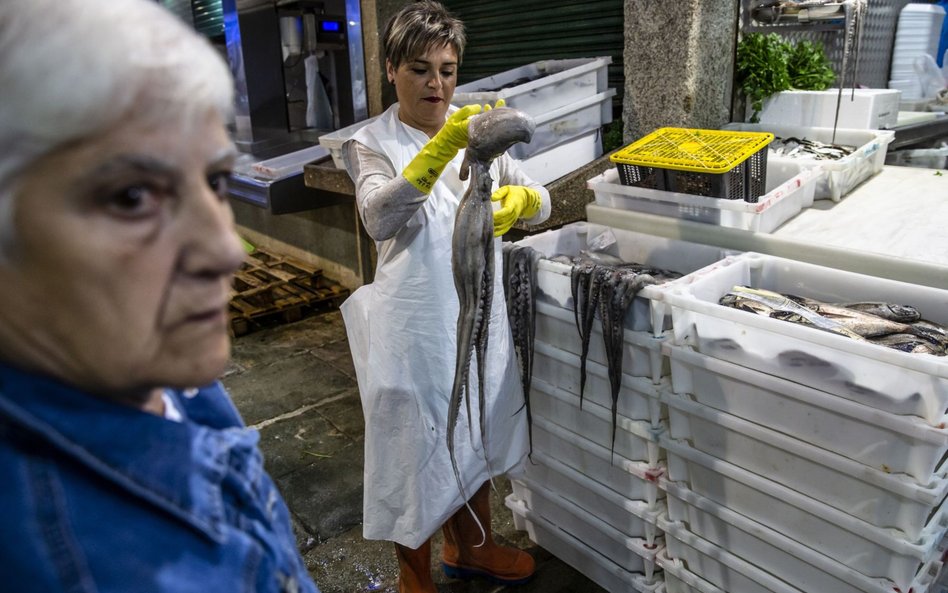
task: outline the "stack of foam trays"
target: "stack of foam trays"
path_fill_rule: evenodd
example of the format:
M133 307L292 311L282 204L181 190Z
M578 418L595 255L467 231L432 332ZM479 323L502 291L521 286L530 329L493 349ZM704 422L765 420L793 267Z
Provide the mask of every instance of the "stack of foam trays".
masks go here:
M944 461L948 445L948 358L925 354L913 354L721 305L717 301L736 285L804 296L827 302L877 301L912 304L926 320L948 324L948 291L909 284L756 254L741 254L711 265L661 297L672 313L674 338L662 345L671 365L671 387L660 391L670 430L659 438L668 468L659 485L666 495L667 511L656 524L664 532L666 548L655 559L664 572L666 592L739 593L911 593L942 592L940 580L948 525L948 462Z
M667 286L651 286L640 291L625 317L621 383L613 444L612 398L604 344L599 319L594 321L586 364L586 381L582 403L580 399L580 364L581 342L576 325L571 294L571 265L554 256L572 257L595 247L622 259L684 272L702 268L724 258L721 249L579 222L522 240L517 245L531 247L543 255L537 266L536 331L531 395L533 452L522 477L513 480L513 493L506 499L519 529L526 530L534 541L610 591L661 592L664 585L661 570L656 568L655 559L666 543L657 524L666 507L658 483L665 466L658 439L668 429L658 400L661 389L670 389L668 360L660 348L672 335L666 330L671 320L661 309L657 297Z

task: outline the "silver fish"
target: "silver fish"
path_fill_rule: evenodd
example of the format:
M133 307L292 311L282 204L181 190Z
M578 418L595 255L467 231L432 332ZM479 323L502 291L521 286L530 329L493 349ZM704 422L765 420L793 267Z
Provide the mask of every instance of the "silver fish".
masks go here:
M853 303L835 303L836 305L874 315L893 321L904 323L913 323L921 318L920 312L914 307L895 303L877 302L857 302Z
M530 142L535 128L535 122L524 113L510 108L497 108L472 117L468 129L469 140L461 169L461 180L471 179L468 188L458 205L452 240L452 269L459 302L456 366L448 410L447 444L455 476L463 498L467 501L455 455L454 434L462 400L466 400L470 423L469 374L472 356L476 352L481 437L487 459L486 442L484 382L488 336L493 291L494 263L493 211L491 199L492 179L489 172L490 164L516 142Z

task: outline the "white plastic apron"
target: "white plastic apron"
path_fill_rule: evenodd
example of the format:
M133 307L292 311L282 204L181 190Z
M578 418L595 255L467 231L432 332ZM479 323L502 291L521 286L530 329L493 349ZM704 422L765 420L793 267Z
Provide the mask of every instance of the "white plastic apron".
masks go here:
M458 179L463 149L440 177L427 201L393 239L377 242L378 260L374 282L355 291L341 306L356 370L366 424L364 480L364 538L391 540L414 549L421 545L464 503L451 466L446 439L448 406L455 368L458 303L451 267L451 242L456 208L467 184ZM501 277L502 255L498 238L495 242L495 278L486 363L486 443L493 475L501 475L518 466L527 453L527 430L522 391L505 307ZM352 138L390 159L396 171L401 171L429 140L425 134L398 121L396 104L377 120L362 129ZM477 404L476 365L471 367L472 436L469 431L467 412L463 405L455 430L455 451L467 498L490 477L480 436ZM497 168L493 165L494 188L498 187Z

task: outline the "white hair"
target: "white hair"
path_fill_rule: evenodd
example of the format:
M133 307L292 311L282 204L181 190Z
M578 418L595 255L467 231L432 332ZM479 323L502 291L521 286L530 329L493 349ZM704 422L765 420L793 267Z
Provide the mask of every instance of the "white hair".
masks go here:
M63 145L102 133L123 119L186 117L215 108L227 119L233 104L233 84L227 64L210 43L161 6L150 0L1 0L0 5L0 254L10 245L17 178L37 159Z

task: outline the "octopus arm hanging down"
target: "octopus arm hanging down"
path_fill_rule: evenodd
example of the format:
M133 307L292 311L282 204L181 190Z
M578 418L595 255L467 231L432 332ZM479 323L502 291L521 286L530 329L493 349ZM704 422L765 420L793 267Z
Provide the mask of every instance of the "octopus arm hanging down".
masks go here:
M522 246L511 243L503 243L503 274L507 311L520 372L524 401L522 408L526 411L528 427L529 455L532 461L532 416L530 404L536 315L537 265L541 256L539 252L528 246Z
M481 439L487 459L486 442L484 380L494 272L493 210L491 200L492 181L489 171L490 164L516 142L527 142L531 140L535 125L529 116L511 108L496 108L475 117L470 122L468 132L469 140L461 170L461 179L470 178L470 183L458 206L452 240L452 267L459 304L457 327L457 351L455 375L448 409L447 444L454 473L463 499L467 500L456 459L454 441L454 432L463 399L469 395L469 373L472 355L476 353L477 365Z

